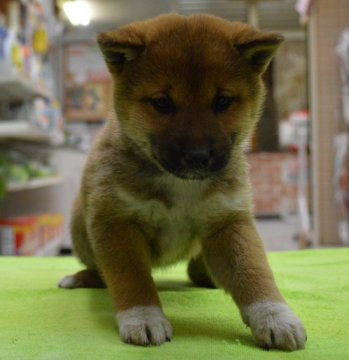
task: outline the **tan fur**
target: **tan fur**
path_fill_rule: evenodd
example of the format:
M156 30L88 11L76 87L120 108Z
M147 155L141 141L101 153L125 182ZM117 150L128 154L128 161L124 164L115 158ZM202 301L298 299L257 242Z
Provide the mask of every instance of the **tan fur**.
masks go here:
M278 34L259 32L246 24L229 22L218 18L200 15L189 17L170 15L128 25L118 30L100 34L98 41L114 80L114 94L115 116L109 120L90 154L85 170L80 193L76 201L72 222L72 234L76 253L89 269L98 269L108 288L116 310L126 324L138 323L149 332L157 338L156 343L165 341L166 335L151 325L158 318L129 319L134 314L153 313L146 310L161 307L151 274L151 268L198 256L198 261L192 261L189 275L195 280L211 287L213 281L231 294L240 309L262 301L284 302L274 282L260 238L255 230L246 162L242 146L251 133L257 120L264 94L261 76L282 39ZM187 152L208 147L215 162L223 164L218 170L199 178L181 167ZM152 106L153 99L170 96L177 110L165 115ZM127 327L122 330L122 339L134 343L145 342L146 333ZM212 111L214 100L219 94L233 98L233 103L224 111ZM182 162L178 166L178 156L183 156ZM171 166L177 166L173 172Z

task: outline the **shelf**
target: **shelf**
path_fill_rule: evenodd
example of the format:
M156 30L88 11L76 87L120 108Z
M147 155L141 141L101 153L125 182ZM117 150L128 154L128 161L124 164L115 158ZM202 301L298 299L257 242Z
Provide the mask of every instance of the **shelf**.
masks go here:
M29 80L15 75L10 75L0 74L0 100L12 101L19 100L29 100L35 97L41 97L50 101L51 95L48 90L41 87Z
M32 180L24 183L13 183L8 185L7 190L9 192L14 192L18 191L36 189L45 187L58 185L62 183L62 178L59 176L54 176L50 177L42 178Z
M15 139L24 141L39 142L47 143L52 144L58 144L62 142L61 139L45 131L33 128L28 121L24 121L18 120L8 121L4 121L0 120L0 139Z

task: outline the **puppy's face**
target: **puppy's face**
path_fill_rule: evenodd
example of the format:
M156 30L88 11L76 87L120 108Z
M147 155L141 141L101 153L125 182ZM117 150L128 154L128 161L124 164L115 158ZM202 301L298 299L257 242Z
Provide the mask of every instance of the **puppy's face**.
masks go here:
M164 170L184 179L204 179L221 170L227 165L234 147L240 146L252 130L257 118L263 94L261 75L266 68L274 52L283 39L277 34L261 33L246 25L239 23L231 23L217 18L206 16L185 17L176 15L168 15L144 22L135 23L118 30L101 34L98 40L106 61L114 80L114 99L115 109L124 135L150 159L155 162Z

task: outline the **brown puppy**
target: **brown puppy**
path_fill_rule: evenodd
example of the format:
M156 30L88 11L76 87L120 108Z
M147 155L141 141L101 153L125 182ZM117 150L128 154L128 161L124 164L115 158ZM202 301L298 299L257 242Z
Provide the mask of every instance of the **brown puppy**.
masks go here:
M126 342L143 345L163 343L172 337L172 329L162 310L159 298L151 274L151 267L164 266L183 259L192 259L189 266L189 276L199 285L220 286L233 297L246 324L250 326L255 340L261 346L292 350L304 347L306 336L302 324L287 305L275 284L262 243L255 228L245 159L242 146L255 126L263 99L264 90L261 76L283 39L279 34L260 32L245 24L233 23L214 17L199 15L188 17L170 14L147 21L134 23L114 31L102 33L98 41L114 82L114 99L116 118L110 118L88 158L80 194L76 200L72 222L72 235L76 252L88 269L62 280L59 286L67 288L107 286L114 304L121 337Z

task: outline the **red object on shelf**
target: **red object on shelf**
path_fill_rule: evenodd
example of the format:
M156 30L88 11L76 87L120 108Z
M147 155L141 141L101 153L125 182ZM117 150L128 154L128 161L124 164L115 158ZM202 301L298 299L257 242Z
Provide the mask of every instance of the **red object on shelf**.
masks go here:
M13 255L25 255L26 252L30 252L30 248L36 246L37 234L37 220L36 216L24 216L26 217L21 217L0 219L0 225L6 226L10 226L13 228L15 236L15 249L16 253Z
M59 214L39 214L41 215L6 218L0 219L0 226L7 226L12 227L15 237L15 253L12 255L35 255L35 253L46 245L55 240L63 235L63 215Z

